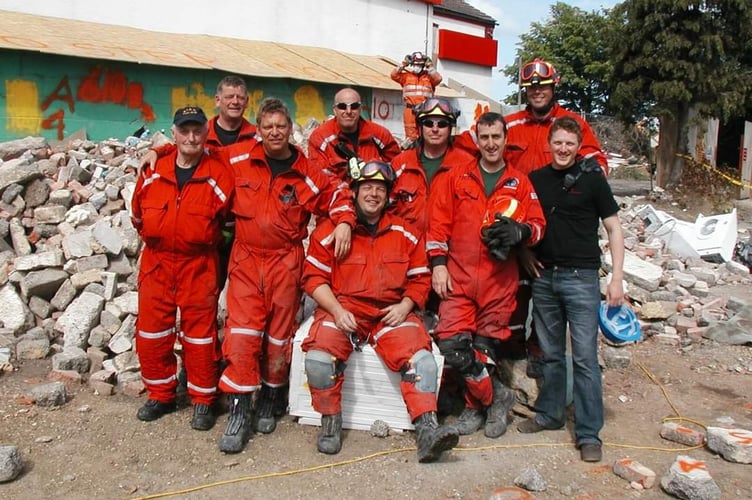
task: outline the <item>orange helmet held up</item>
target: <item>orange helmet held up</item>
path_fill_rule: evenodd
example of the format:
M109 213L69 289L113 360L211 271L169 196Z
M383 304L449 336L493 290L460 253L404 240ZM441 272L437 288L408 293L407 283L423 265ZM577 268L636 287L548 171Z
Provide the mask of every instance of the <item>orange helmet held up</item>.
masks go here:
M493 224L499 217L507 217L520 223L524 222L526 214L526 210L518 200L511 196L502 194L495 196L488 200L485 212L481 226L481 235L483 235L484 231Z

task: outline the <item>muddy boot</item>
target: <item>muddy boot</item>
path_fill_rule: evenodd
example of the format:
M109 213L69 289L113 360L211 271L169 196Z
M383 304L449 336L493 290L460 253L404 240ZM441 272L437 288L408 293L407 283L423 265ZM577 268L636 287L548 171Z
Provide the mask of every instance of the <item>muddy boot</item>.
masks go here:
M317 446L319 452L327 454L337 454L341 449L341 440L342 418L341 413L333 415L322 415L321 420L321 429L318 437Z
M454 426L458 431L460 435L469 435L479 430L483 425L485 418L483 410L473 409L475 408L466 407L457 419Z
M220 439L219 444L220 451L227 453L238 453L242 451L251 434L252 417L251 413L252 394L230 394L228 399L229 401L229 414L227 427Z
M485 436L491 438L498 438L506 432L508 423L508 413L515 404L516 397L514 391L506 387L496 376L492 377L493 391L493 398L492 403L487 409L487 416L484 431Z
M272 433L276 428L276 418L280 412L279 408L283 405L284 395L284 388L277 388L268 386L263 384L256 403L256 410L255 431L266 434ZM281 413L284 414L284 409Z
M451 449L457 445L459 440L459 433L456 428L451 426L438 424L436 412L426 412L418 417L414 423L417 434L417 451L419 462L424 463L433 462L439 459L443 452Z

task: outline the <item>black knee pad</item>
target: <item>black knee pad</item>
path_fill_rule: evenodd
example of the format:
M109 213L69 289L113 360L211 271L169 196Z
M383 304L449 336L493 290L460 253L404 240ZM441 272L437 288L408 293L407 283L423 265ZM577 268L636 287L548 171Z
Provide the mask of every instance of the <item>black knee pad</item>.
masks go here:
M496 364L497 358L497 353L500 346L501 342L497 339L481 336L476 336L473 341L473 348L480 352L484 354L492 361Z
M483 365L477 360L473 351L472 342L472 338L468 333L447 339L440 339L437 344L441 353L444 357L447 364L462 375L479 376L483 369Z

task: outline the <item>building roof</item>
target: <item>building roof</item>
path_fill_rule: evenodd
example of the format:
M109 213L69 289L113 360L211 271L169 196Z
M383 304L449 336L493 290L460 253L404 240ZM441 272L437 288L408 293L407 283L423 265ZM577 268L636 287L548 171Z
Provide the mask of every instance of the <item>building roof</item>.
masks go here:
M396 63L384 57L351 54L329 49L271 42L245 40L195 34L179 34L148 31L136 28L41 16L0 10L0 49L28 51L95 59L111 60L134 63L224 71L247 76L293 79L339 85L347 85L400 91L400 86L389 77ZM441 86L436 93L445 97L459 96L454 90Z
M444 14L451 15L478 22L484 25L494 26L497 24L495 19L463 1L464 0L442 0L441 3L434 6L434 12Z

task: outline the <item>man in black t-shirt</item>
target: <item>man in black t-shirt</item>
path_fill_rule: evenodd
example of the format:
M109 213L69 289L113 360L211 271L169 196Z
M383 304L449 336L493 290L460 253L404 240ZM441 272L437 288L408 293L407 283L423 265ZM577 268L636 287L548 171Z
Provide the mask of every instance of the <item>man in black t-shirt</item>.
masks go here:
M582 130L577 120L563 116L554 122L548 135L552 158L552 163L529 174L546 216L546 232L533 254L521 258L522 264L534 279L533 286L533 313L543 357L543 382L535 406L536 416L517 425L520 432L531 433L563 427L566 417L566 334L569 327L572 348L575 415L575 440L583 461L598 462L602 459L600 432L604 419L601 377L597 356L598 311L600 304L599 271L602 262L598 237L599 221L603 221L607 233L613 268L606 299L610 306L619 306L623 301L623 271L624 249L623 236L617 213L619 208L599 165L593 159L577 159L582 140Z

